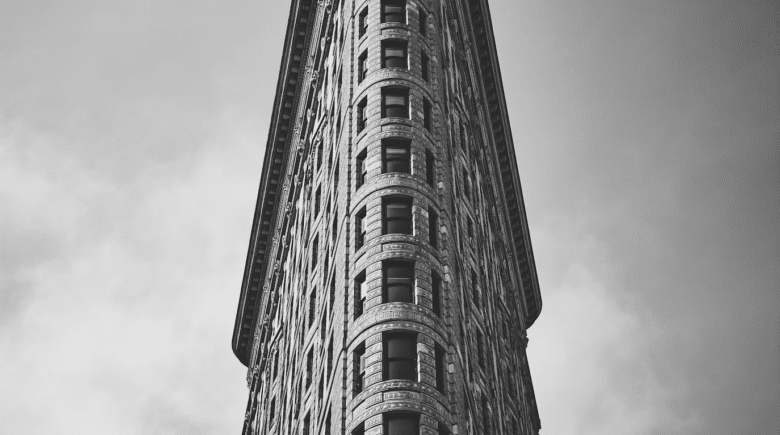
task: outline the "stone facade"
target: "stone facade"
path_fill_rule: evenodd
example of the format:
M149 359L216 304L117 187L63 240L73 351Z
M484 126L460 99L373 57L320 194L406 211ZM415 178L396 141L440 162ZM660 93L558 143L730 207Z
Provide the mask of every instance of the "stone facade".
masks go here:
M540 313L541 302L486 0L354 0L330 1L294 0L292 5L277 94L233 340L234 353L248 368L249 397L244 434L350 434L354 435L471 434L537 434L540 427L526 354L526 330Z

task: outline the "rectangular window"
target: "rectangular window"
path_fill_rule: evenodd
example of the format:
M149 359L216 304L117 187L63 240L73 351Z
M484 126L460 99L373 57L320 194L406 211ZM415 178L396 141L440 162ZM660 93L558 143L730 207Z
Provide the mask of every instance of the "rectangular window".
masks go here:
M365 97L358 103L357 110L357 132L360 133L365 129L367 121L367 97Z
M365 435L365 428L364 423L360 423L351 433L351 435Z
M477 331L476 335L477 357L478 363L480 367L484 367L484 351L483 340L481 332Z
M435 157L431 151L426 151L426 179L427 183L431 186L435 186Z
M427 24L428 18L428 14L423 9L419 9L419 32L422 36L426 36L428 23Z
M366 209L364 206L356 215L355 220L355 249L358 250L364 245L365 241L365 237L366 231L365 227Z
M366 150L361 151L356 158L356 188L360 188L364 183L366 178L367 172L366 158L367 154Z
M419 422L420 418L419 414L409 413L388 413L383 415L383 435L419 435Z
M470 197L470 189L471 191L469 174L467 170L463 169L462 173L463 177L463 181L464 185L463 190L464 195L468 200Z
M412 215L412 199L409 197L384 197L382 200L382 214L383 234L413 234Z
M355 278L354 285L354 318L356 319L363 314L367 294L367 290L366 277L365 271L363 271Z
M315 210L314 213L315 217L319 214L321 202L321 187L318 187L315 194L315 202L314 206Z
M309 305L308 322L310 329L314 325L314 321L316 316L316 290L311 292L309 299Z
M362 38L365 34L367 30L368 7L366 7L359 13L358 20L358 27L359 37L361 37Z
M478 306L479 308L479 293L478 282L476 273L472 268L471 273L471 278L472 294L473 302L477 308Z
M409 90L405 88L391 87L382 88L382 117L385 118L390 117L409 118Z
M411 173L411 157L410 143L408 140L388 139L382 140L382 173L394 172Z
M366 77L368 73L367 51L365 51L358 57L358 83L361 83Z
M392 260L383 262L383 303L396 302L403 302L414 303L414 262Z
M423 98L423 124L426 129L430 131L431 129L431 104L427 98Z
M427 82L429 79L429 59L426 53L425 52L421 52L421 75L423 79Z
M354 376L353 383L353 391L355 395L363 391L364 387L365 373L365 344L363 343L357 346L353 352L353 372Z
M434 211L432 207L429 207L428 213L429 223L429 243L434 247L438 247L438 235L439 229L438 218L438 214Z
M382 51L382 68L408 68L407 42L403 41L398 41L388 40L386 41L382 41L381 47Z
M436 273L432 271L431 276L432 282L431 286L432 298L432 311L437 315L441 315L441 281L440 277Z
M312 251L311 255L312 255L311 261L312 267L313 268L317 265L318 259L318 236L316 236L312 244Z
M395 332L383 334L383 380L403 379L417 381L417 333L404 333Z
M446 352L441 346L437 345L435 347L435 358L436 380L436 387L438 391L444 393L445 389L446 357Z
M382 7L381 20L384 23L399 23L406 24L406 0L382 0L381 7Z
M307 389L311 385L312 381L313 371L313 348L310 348L307 354L306 363L306 375L305 384Z

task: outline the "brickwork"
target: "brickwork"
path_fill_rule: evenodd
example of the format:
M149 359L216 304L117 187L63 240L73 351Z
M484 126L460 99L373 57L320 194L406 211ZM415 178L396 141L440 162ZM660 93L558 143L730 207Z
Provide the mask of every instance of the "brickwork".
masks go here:
M540 307L524 213L517 212L514 189L507 196L506 157L502 150L505 113L493 106L496 97L487 84L488 64L473 50L480 41L473 30L483 31L486 3L454 0L376 0L293 2L285 57L277 107L282 117L273 136L284 152L267 151L257 215L250 251L234 341L234 351L248 366L249 397L244 434L440 434L536 434L540 428L527 360L525 331Z

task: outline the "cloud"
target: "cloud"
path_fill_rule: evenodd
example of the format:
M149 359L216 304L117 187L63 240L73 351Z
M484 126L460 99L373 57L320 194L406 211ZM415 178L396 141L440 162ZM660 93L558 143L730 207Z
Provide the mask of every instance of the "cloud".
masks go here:
M567 260L560 279L551 279L545 289L544 313L529 332L529 356L543 429L542 433L572 435L617 433L628 435L663 434L690 434L703 427L697 412L680 405L687 401L691 387L684 382L670 384L652 363L671 333L655 320L637 297L631 297L627 289L613 288L603 272L595 272L593 265L603 262L603 249L597 239L580 236L578 244L570 244L559 235L540 232L535 243L574 246L572 260ZM547 266L542 277L553 270Z
M216 122L217 127L197 151L169 164L151 165L129 183L115 183L110 178L85 171L77 158L58 159L55 153L64 144L56 138L27 131L23 123L3 127L6 133L0 144L0 172L6 177L0 185L0 201L11 204L8 223L0 231L3 240L9 240L1 268L3 301L17 301L3 307L4 318L13 317L13 322L0 322L0 382L5 390L0 405L0 420L4 429L14 433L234 433L240 430L245 399L244 371L228 349L234 320L228 314L235 310L258 170L248 163L261 159L247 120L228 110Z

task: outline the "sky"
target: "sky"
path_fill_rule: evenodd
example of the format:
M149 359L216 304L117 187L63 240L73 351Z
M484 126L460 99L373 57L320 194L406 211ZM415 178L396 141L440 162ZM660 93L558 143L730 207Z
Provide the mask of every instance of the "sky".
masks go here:
M529 357L544 435L780 434L780 76L780 7L776 1L671 0L590 2L490 0L497 45L543 299L543 313L529 331ZM239 434L246 403L246 370L232 354L230 343L289 8L289 1L84 1L2 0L0 10L0 433L51 434Z

